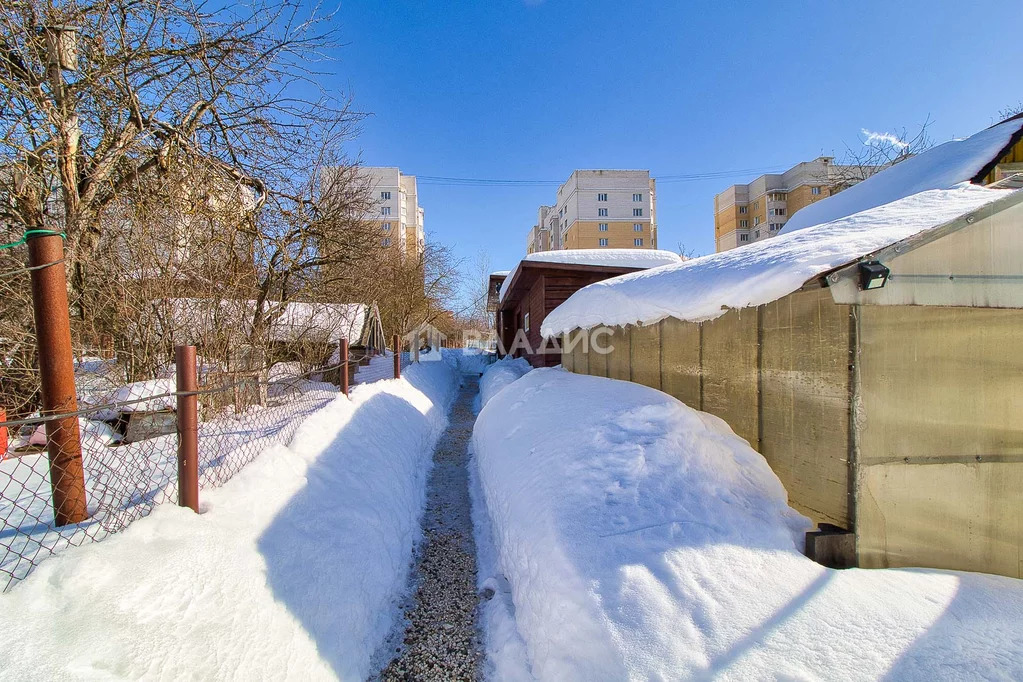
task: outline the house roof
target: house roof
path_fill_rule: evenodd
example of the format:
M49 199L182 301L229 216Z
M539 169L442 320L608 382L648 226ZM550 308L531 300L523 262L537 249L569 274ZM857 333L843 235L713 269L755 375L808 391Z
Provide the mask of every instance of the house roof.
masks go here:
M653 249L638 249L605 248L601 249L562 249L528 254L504 281L498 299L503 301L507 292L511 287L524 264L542 263L595 268L624 268L630 270L646 269L680 262L682 257L673 252Z
M576 329L603 325L652 324L668 317L691 321L709 320L724 314L728 309L753 307L769 303L797 290L807 282L900 241L941 226L1002 199L1003 206L1023 199L1023 192L986 188L963 182L950 189L931 189L840 219L786 233L764 241L667 266L606 280L579 290L546 317L540 329L543 336L553 336Z
M872 176L863 181L836 194L811 204L795 212L785 225L780 234L785 234L842 218L929 190L950 188L962 182L979 183L1023 136L1023 117L1015 116L964 139L947 142L911 157Z

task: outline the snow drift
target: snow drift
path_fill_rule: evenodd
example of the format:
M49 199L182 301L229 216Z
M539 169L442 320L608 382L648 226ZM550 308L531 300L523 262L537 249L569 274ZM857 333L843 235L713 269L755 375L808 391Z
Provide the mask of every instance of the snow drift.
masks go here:
M518 677L551 680L689 679L716 676L732 679L826 679L838 671L846 679L933 679L965 676L1009 678L1023 668L1023 644L1018 624L1023 614L1023 582L1007 578L933 570L829 570L801 556L802 533L810 523L787 506L785 491L764 460L720 420L642 385L539 368L495 394L480 413L473 439L478 477L496 557L490 583L509 594L504 619L488 622L488 636L522 644Z
M529 362L523 358L511 358L506 356L489 367L482 376L480 382L480 405L484 406L507 385L515 381L533 369Z
M303 422L289 447L271 447L224 486L202 494L202 515L167 504L102 543L76 548L46 562L0 599L0 676L11 679L132 679L145 678L330 679L363 680L373 672L377 651L396 622L399 598L404 592L425 499L425 486L433 447L442 432L458 380L446 362L431 362L408 368L403 378L356 387L350 401L341 396Z

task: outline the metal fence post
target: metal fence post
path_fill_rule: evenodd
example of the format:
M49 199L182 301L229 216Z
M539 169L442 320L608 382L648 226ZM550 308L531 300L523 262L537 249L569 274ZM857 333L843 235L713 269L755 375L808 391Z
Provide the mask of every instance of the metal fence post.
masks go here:
M64 255L63 238L59 233L43 231L42 235L28 238L29 267L38 268L31 271L31 288L38 347L42 401L41 416L76 412L78 408L75 383ZM80 523L88 518L83 461L78 416L72 416L45 422L54 522L58 526Z
M393 334L393 343L394 353L393 357L394 367L394 378L397 379L401 377L401 351L399 338L399 334Z
M349 366L348 362L349 354L349 343L347 339L340 340L340 353L339 357L340 363L340 384L342 392L347 396L349 395Z
M198 462L198 428L197 389L196 350L195 346L175 346L177 396L178 474L178 505L189 507L194 511L199 512ZM181 393L193 393L190 395L181 395Z
M2 461L6 456L8 448L8 430L6 426L0 426L0 461ZM6 410L0 407L0 423L6 422Z

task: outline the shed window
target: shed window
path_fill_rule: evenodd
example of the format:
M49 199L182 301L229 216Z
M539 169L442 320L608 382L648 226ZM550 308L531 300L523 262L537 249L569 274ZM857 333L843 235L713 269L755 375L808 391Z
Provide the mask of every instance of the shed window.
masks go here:
M530 326L530 313L525 311L523 318L523 328L525 332L529 332Z

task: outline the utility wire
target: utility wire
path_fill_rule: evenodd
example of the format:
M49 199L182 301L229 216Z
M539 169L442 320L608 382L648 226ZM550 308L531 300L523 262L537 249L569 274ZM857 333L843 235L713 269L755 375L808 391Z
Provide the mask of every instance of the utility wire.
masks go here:
M421 184L444 186L488 186L527 187L560 186L564 181L559 180L476 178L466 178L443 176L432 176L418 175L417 182ZM778 172L785 169L777 167L753 168L702 172L696 173L653 176L658 183L691 182L705 180L718 179L749 174Z

